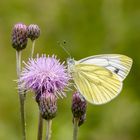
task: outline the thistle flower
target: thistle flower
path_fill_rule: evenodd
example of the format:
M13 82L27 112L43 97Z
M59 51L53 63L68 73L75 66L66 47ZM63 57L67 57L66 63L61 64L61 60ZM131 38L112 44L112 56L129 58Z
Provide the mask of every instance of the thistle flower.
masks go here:
M56 115L57 109L57 99L55 95L51 93L46 93L46 92L42 94L41 95L39 99L39 105L38 103L42 117L47 120L53 119Z
M69 77L63 62L62 65L56 58L56 56L48 57L50 56L46 57L45 55L42 55L40 58L37 54L37 58L34 59L32 58L31 57L27 63L25 63L25 67L21 73L20 81L21 85L21 88L25 88L27 90L33 90L35 93L39 94L39 93L41 94L45 92L51 93L56 95L56 96L60 95L61 96L65 95L63 92L64 89L68 84Z
M72 102L72 106L71 110L72 108L73 117L75 118L79 118L85 114L86 113L86 109L87 105L86 100L85 101L84 97L81 96L79 92L75 92L73 95Z
M15 24L14 28L13 26L12 35L12 44L13 48L14 48L18 51L19 51L25 48L27 44L28 39L27 38L27 26L25 24L19 23L17 24Z
M33 24L32 24L27 27L27 31L28 39L29 37L32 41L36 39L40 36L40 28L37 26L39 25Z

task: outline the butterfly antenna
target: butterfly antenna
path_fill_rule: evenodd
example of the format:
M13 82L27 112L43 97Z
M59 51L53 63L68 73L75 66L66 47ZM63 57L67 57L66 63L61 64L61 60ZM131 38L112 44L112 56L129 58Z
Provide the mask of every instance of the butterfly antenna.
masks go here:
M62 42L64 43L58 42L58 43L61 48L65 51L70 58L71 58L71 56L69 52L65 47L67 42L65 41Z

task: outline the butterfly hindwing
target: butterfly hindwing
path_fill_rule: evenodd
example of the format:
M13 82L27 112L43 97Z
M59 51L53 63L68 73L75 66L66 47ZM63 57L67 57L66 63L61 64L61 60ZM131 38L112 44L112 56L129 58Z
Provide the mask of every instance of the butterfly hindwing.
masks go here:
M88 101L93 104L103 104L108 102L117 96L120 92L122 88L122 83L119 77L114 73L103 67L91 64L83 64L79 63L74 66L74 71L72 75L74 81L77 87L80 92L85 98Z

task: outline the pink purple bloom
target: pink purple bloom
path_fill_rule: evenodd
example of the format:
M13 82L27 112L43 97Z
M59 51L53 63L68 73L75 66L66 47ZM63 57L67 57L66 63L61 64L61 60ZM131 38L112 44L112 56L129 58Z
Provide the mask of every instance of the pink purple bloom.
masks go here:
M48 57L45 56L47 55L42 55L40 58L38 54L37 57L35 59L31 58L29 60L26 64L25 62L25 66L22 72L21 73L20 84L21 82L21 88L25 88L27 90L32 90L36 93L42 94L42 93L46 92L55 94L56 96L58 95L62 96L64 94L63 92L64 88L68 85L69 76L68 76L66 68L64 65L64 63L61 64L57 58L56 60L56 56Z

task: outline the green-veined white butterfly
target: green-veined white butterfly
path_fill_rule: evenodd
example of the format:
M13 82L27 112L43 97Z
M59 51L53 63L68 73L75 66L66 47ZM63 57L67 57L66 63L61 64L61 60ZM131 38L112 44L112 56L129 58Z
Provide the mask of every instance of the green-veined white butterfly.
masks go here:
M105 54L101 55L98 55L85 58L78 61L76 61L73 59L68 59L67 61L68 65L68 69L71 74L73 80L76 85L77 89L78 89L82 96L84 96L87 101L93 104L97 104L98 105L106 103L110 101L116 97L121 91L122 90L123 80L125 79L129 72L131 68L132 64L132 59L124 55L116 54Z

